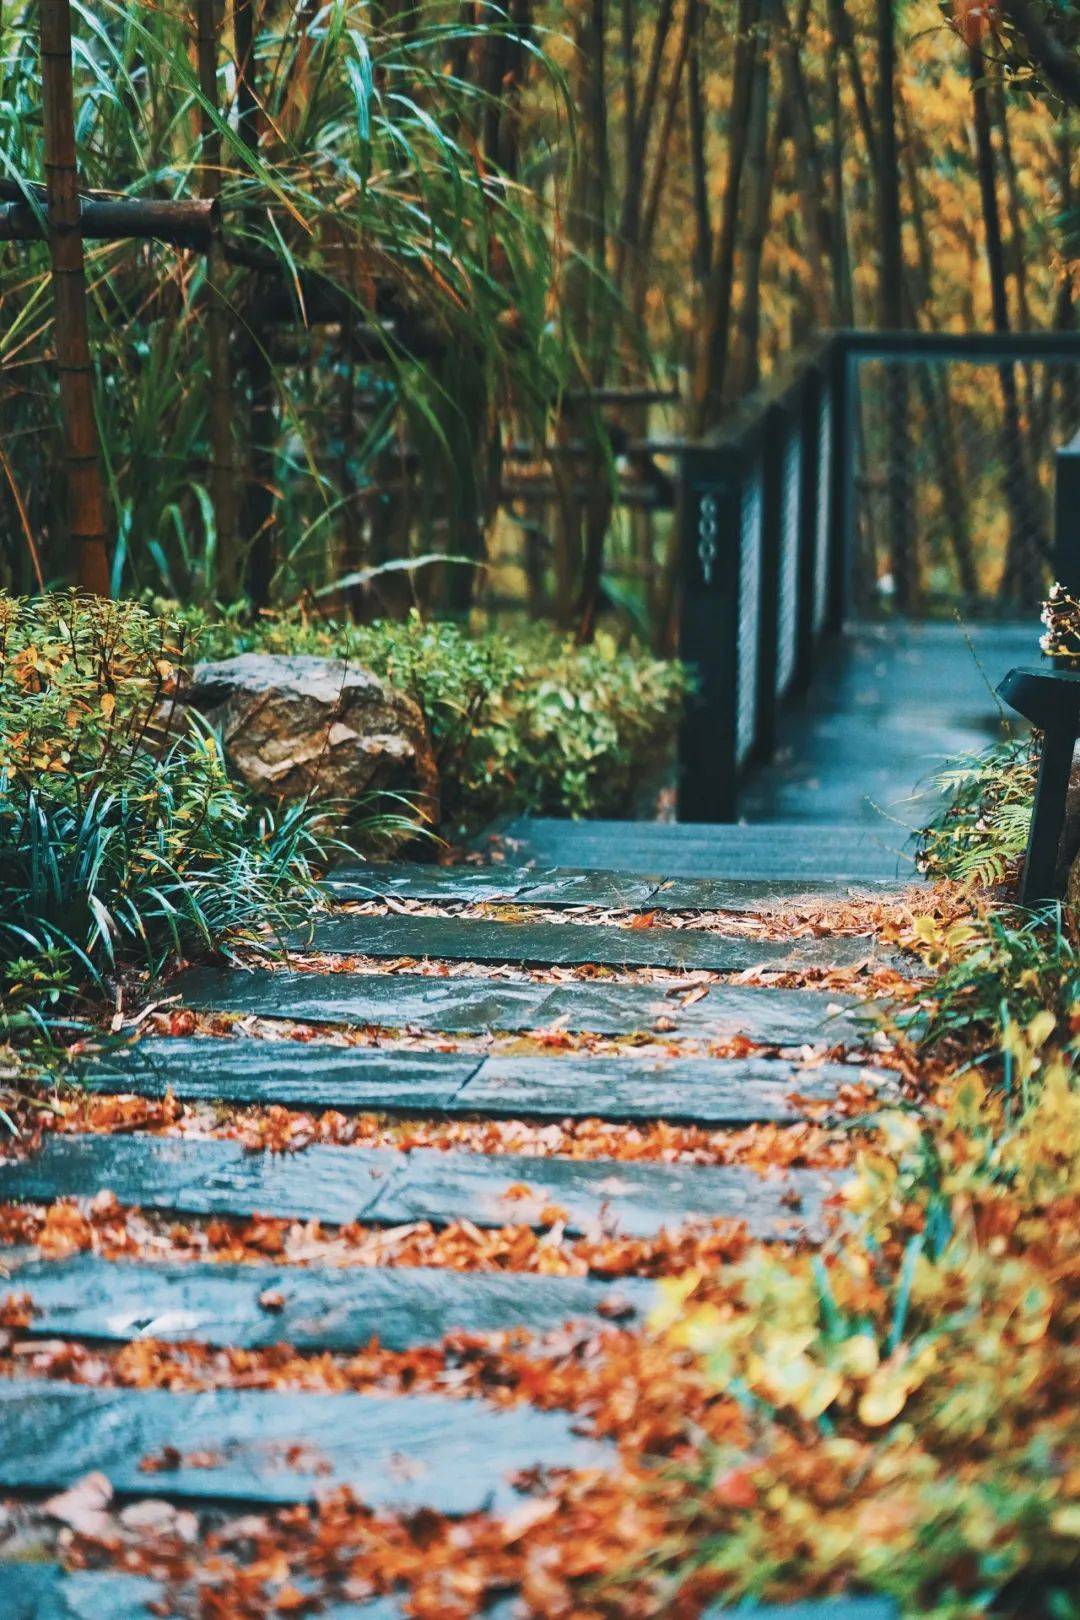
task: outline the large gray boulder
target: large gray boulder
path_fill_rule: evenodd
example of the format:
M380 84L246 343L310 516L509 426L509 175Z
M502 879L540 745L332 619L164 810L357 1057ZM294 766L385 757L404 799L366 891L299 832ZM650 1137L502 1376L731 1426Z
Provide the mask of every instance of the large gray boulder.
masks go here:
M276 798L295 799L309 796L353 800L379 789L408 793L425 819L437 821L439 779L436 761L425 719L416 703L365 668L318 656L247 653L220 661L196 664L182 700L202 713L220 732L229 769L254 791Z

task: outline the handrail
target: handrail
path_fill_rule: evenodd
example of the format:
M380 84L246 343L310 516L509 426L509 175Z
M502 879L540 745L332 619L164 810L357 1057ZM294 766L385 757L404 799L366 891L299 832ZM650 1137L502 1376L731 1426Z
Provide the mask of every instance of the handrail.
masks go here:
M747 769L774 752L778 714L784 705L805 690L828 644L843 628L849 593L853 502L854 384L858 361L905 363L947 360L1006 363L1038 360L1080 362L1080 332L960 333L844 331L827 334L789 361L783 372L745 400L718 429L681 452L677 512L680 564L680 656L691 669L695 689L686 707L679 743L678 815L681 821L718 822L737 818L739 786ZM1080 595L1080 435L1058 453L1054 564L1059 580Z

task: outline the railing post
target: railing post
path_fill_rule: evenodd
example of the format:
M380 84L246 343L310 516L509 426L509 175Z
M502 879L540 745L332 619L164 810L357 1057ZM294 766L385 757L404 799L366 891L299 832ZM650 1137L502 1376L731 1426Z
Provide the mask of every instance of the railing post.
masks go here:
M791 693L804 693L812 677L815 639L814 613L821 442L821 411L826 382L819 365L807 370L800 393L799 413L802 448L799 517L799 542L798 605L795 669Z
M855 459L855 407L853 379L854 357L850 346L842 333L835 339L829 383L832 389L833 410L831 456L831 483L827 601L824 635L833 635L842 631L846 617L854 552L854 511L853 486Z
M782 505L783 497L783 450L787 424L787 410L777 402L766 408L761 424L762 492L762 589L759 626L756 736L755 759L768 760L776 748L777 682Z
M739 580L741 489L738 471L729 452L720 447L690 446L682 451L676 521L679 525L680 588L679 656L689 669L695 687L687 701L679 738L678 819L685 822L734 821L737 811L738 762L737 745Z
M1057 450L1055 458L1055 491L1053 564L1054 578L1073 596L1080 596L1080 432L1074 438Z

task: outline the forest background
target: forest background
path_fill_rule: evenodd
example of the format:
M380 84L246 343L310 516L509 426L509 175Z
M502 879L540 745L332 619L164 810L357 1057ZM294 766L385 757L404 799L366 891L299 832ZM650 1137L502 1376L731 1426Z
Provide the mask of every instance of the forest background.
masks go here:
M112 589L196 602L308 600L366 618L421 606L504 619L522 609L590 637L602 610L669 651L675 557L670 509L676 440L710 431L817 332L850 325L954 332L1073 327L1075 292L1067 242L1075 181L1076 116L1002 64L992 6L939 7L930 0L511 0L507 10L474 0L445 4L201 0L192 12L148 5L74 7L76 135L82 185L97 198L212 199L223 223L212 252L154 241L86 241L96 415L108 498ZM4 240L0 232L0 585L20 591L69 578L59 420L50 366L55 339L46 243ZM0 16L0 203L32 208L42 174L42 93L35 7L12 4ZM965 409L980 410L986 379L972 372Z

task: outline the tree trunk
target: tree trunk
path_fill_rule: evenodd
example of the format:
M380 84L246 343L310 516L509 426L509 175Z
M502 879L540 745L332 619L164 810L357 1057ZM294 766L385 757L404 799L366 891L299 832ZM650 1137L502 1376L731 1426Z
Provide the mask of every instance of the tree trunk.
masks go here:
M948 378L950 368L920 364L915 368L917 385L927 420L927 429L961 593L968 604L975 605L980 591L972 540L969 508ZM924 310L933 329L933 252L926 224L925 201L919 177L916 141L905 98L901 94L898 99L903 155L911 215L918 252L918 287L911 289L914 273L905 280L908 320L916 327ZM944 381L939 389L936 372L944 372Z
M880 260L880 318L883 329L901 329L904 316L904 291L900 176L896 129L896 68L893 0L876 0L877 101L876 172L877 219ZM912 528L909 403L909 375L903 362L885 367L888 517L890 553L895 605L902 614L916 611L920 595L919 558Z
M712 252L711 222L708 191L708 170L705 108L702 78L702 54L705 12L702 0L689 0L693 14L689 57L687 65L687 123L694 225L693 269L695 284L699 290L703 288L708 275Z
M1001 448L1005 466L1003 484L1011 522L1000 592L1006 600L1021 606L1035 606L1041 593L1042 555L1047 546L1031 480L1028 475L1026 451L1014 366L1007 361L998 367L1003 406ZM972 45L969 52L976 159L983 217L985 249L990 282L993 327L996 332L1007 333L1009 329L1005 256L997 194L995 165L985 64L978 48Z
M39 0L39 34L42 63L44 118L44 156L54 310L54 337L67 470L70 532L76 581L81 590L103 596L110 594L107 511L94 402L93 374L89 348L83 246L79 226L80 206L75 143L70 11L68 0Z
M841 325L851 327L855 324L854 303L850 257L847 235L847 213L843 172L844 134L840 80L841 60L841 43L839 27L835 15L837 9L835 0L830 0L830 39L826 72L829 102L829 165L833 218L833 263L832 268L836 305Z
M265 607L269 603L276 558L274 467L274 449L277 438L276 392L273 369L263 342L253 335L249 348L247 370L249 397L249 470L244 491L242 524L247 548L246 585L253 607ZM258 97L255 45L260 19L259 0L233 0L233 23L237 78L236 89L238 130L246 145L255 153L262 143L265 122ZM260 282L255 278L256 299Z
M669 154L676 115L681 99L681 89L694 27L695 0L687 0L686 6L663 106L652 171L647 184L641 186L645 199L640 225L638 248L630 303L635 328L642 327L648 290L648 271L667 174Z
M215 516L219 588L226 600L235 595L239 585L237 550L238 508L238 479L233 433L233 395L230 350L230 316L224 292L227 267L219 233L212 241L207 255L206 340L210 384L209 425L210 492ZM203 101L216 112L219 108L217 63L218 31L215 0L197 0L197 53L199 85ZM200 160L201 191L204 198L215 200L220 196L222 149L220 133L206 105L200 106L201 143Z
M762 0L759 22L759 38L754 68L746 162L745 230L740 261L740 279L743 292L734 335L734 354L726 397L736 400L754 388L760 377L760 325L761 265L768 226L781 129L781 115L778 110L770 129L770 97L771 55L778 12L777 0Z
M739 0L733 71L733 91L724 196L711 269L703 291L703 332L696 370L692 432L699 433L720 417L729 350L735 261L741 190L751 130L755 65L758 48L757 29L760 13L760 0Z
M781 78L795 160L795 178L800 201L805 255L811 267L808 291L816 323L820 329L835 323L839 303L835 284L830 294L830 270L833 260L833 223L829 214L827 189L801 59L808 19L808 2L803 0L795 23L781 14L778 38Z
M639 101L635 82L629 98L626 117L624 172L624 190L615 233L613 279L616 287L621 290L628 271L636 273L639 250L643 199L643 179L654 112L658 94L663 57L674 11L673 0L660 0L649 53L645 79ZM634 14L624 8L621 17L624 56L626 48L626 31ZM633 79L633 60L623 75L627 82Z
M603 383L609 359L613 316L609 291L604 285L607 255L608 157L605 40L606 0L588 0L579 17L576 36L578 69L576 103L581 110L581 122L567 232L574 255L566 275L565 319L587 385L596 388ZM556 613L560 623L590 633L596 610L611 503L610 487L597 424L584 404L578 422L564 417L557 430L560 438L573 437L577 428L593 450L576 472L571 458L556 458L551 472L560 495L556 517ZM582 478L592 493L583 507L575 489Z
M874 169L877 165L877 142L867 89L854 39L851 23L846 11L845 0L829 0L830 27L833 35L846 60L855 103L857 121L862 134L869 163Z

